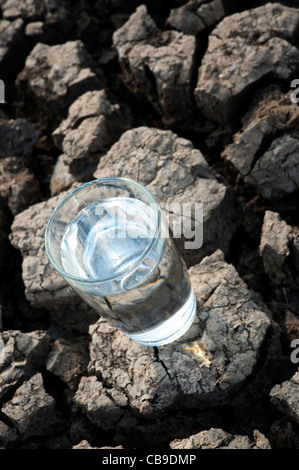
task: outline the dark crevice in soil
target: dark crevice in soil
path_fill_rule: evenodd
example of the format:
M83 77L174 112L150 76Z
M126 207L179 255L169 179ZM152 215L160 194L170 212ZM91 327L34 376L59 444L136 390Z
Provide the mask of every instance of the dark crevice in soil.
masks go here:
M48 313L32 308L27 300L25 296L25 288L22 277L22 257L20 251L15 249L7 239L6 246L5 255L0 267L1 271L0 295L2 302L2 321L4 330L15 329L19 329L24 332L46 327L48 320ZM7 213L10 226L14 218L7 207Z
M61 410L64 414L67 409L69 408L67 403L65 394L66 388L66 384L57 376L50 372L44 367L40 371L43 378L43 383L46 393L53 397L55 401L57 408Z
M269 149L271 146L273 141L281 136L285 134L284 130L277 130L276 132L269 134L264 135L260 146L258 150L255 154L251 164L250 169L247 174L244 175L245 177L251 172L258 161Z
M0 412L0 421L1 421L13 430L17 431L16 430L15 423L6 415L1 411ZM11 398L10 396L9 400Z
M61 431L63 431L69 441L69 448L77 444L82 440L88 438L90 445L97 447L106 446L113 446L115 445L114 441L115 431L104 431L94 425L89 419L85 417L83 413L77 410L73 409L71 394L66 384L58 377L44 368L41 371L43 378L43 382L46 393L53 397L55 401L55 407L62 415L65 425ZM77 431L72 431L72 422L75 426Z
M45 135L42 135L35 145L30 159L28 163L28 167L35 177L39 183L40 191L41 195L40 200L48 199L51 195L50 189L50 185L51 175L54 169L54 167L58 158L62 152L53 144L52 138Z
M299 205L299 190L298 190L285 197L278 201L273 201L272 206L272 210L278 212L287 223L292 226L299 226L299 213L298 209Z

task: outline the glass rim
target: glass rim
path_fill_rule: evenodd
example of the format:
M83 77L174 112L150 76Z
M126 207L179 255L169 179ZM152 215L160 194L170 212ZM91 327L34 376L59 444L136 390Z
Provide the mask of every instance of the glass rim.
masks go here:
M129 178L123 177L105 177L103 178L95 179L85 183L74 189L67 194L53 211L48 221L44 234L45 246L45 250L50 262L53 266L63 277L79 283L87 284L104 283L115 280L121 277L125 274L132 272L141 264L156 242L159 236L161 229L161 213L157 202L149 190L140 183ZM92 278L94 279L77 277L70 274L60 267L53 258L49 245L49 232L55 218L61 209L67 202L71 198L77 193L81 192L89 186L107 182L121 182L128 183L139 188L149 199L151 204L154 204L155 209L155 222L154 233L146 247L136 261L128 268L121 271L115 276L110 276L104 279Z

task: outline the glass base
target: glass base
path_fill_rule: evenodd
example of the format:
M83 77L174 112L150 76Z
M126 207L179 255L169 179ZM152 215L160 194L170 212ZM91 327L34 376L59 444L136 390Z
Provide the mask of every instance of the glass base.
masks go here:
M148 330L136 334L127 334L127 336L141 344L148 346L161 346L172 342L176 340L185 333L190 326L196 314L196 299L192 288L187 300L183 306L170 318L166 320L161 324Z

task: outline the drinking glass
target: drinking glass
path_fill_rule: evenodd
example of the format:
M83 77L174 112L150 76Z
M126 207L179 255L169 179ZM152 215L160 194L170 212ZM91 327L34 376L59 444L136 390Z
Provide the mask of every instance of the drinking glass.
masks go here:
M142 184L126 178L111 177L91 181L82 185L69 193L52 213L45 231L45 246L48 257L52 265L75 291L104 318L135 341L147 346L160 346L176 340L189 328L196 313L196 301L186 266L178 251L161 210L151 193Z

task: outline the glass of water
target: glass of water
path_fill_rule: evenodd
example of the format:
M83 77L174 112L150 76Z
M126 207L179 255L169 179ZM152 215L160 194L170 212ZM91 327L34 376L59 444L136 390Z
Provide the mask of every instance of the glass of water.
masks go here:
M170 233L165 219L157 203L149 191L142 185L129 179L112 177L92 181L82 185L68 194L54 211L48 223L45 233L45 246L48 257L52 265L84 300L113 325L141 344L152 346L160 346L176 340L189 328L196 313L196 302L186 266L178 252Z

